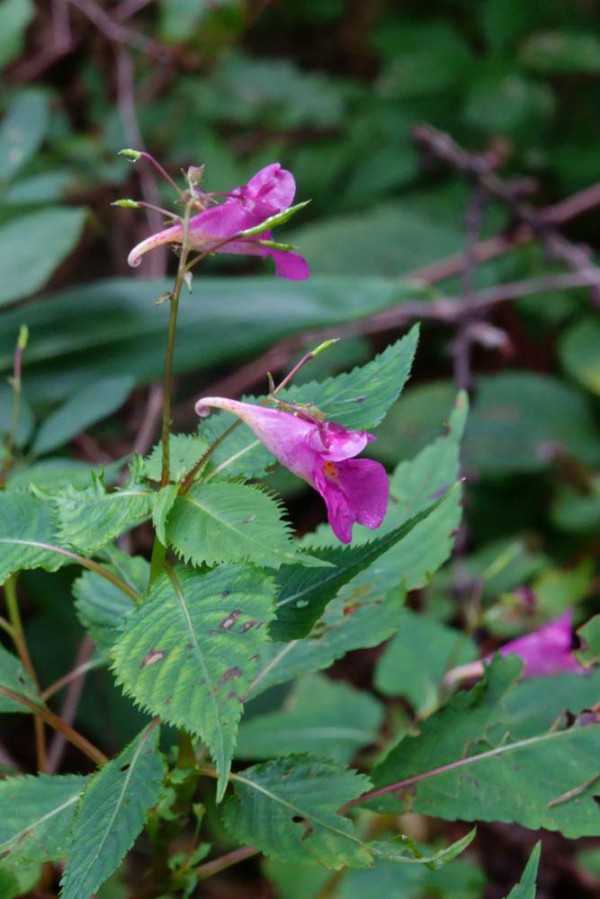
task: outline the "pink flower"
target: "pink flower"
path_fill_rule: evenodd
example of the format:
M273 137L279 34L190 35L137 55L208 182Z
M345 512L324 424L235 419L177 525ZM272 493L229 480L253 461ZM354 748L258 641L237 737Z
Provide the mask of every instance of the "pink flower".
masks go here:
M191 218L189 224L189 236L192 249L202 252L211 252L250 255L274 258L277 276L299 281L309 277L309 268L304 258L293 252L260 245L257 240L272 240L271 230L267 230L256 236L223 242L246 230L256 227L269 218L288 209L292 204L295 193L295 181L291 173L281 168L280 164L275 163L262 169L245 185L234 188L223 204L209 207ZM133 248L128 257L129 264L134 267L139 265L143 254L163 244L181 244L183 235L183 224L179 222L151 236Z
M523 677L555 674L565 672L585 673L584 669L575 658L572 646L572 611L568 610L559 617L545 624L528 634L511 641L497 650L501 655L516 654L524 661Z
M204 397L195 406L197 414L206 415L206 407L221 408L235 414L251 429L270 452L286 467L317 490L325 500L329 522L334 533L344 544L352 540L352 526L356 522L375 530L380 526L386 514L389 496L388 477L381 463L367 459L354 459L374 437L366 432L349 430L332 422L322 422L310 417L218 397Z

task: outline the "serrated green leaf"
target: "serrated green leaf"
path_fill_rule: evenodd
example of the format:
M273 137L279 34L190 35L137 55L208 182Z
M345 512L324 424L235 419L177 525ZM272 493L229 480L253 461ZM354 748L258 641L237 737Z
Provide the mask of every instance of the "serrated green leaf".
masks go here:
M96 646L103 653L107 653L114 643L119 633L126 615L132 610L132 600L117 587L93 571L86 571L74 582L73 593L76 599L75 605L79 619L90 635ZM113 549L111 553L110 564L105 567L113 571L141 595L145 593L149 579L149 563L141 557L133 557Z
M353 547L337 547L312 550L311 555L336 567L325 569L308 569L303 566L282 566L277 577L277 615L270 629L272 640L285 641L306 636L322 614L327 604L341 588L377 560L382 554L395 547L422 521L427 518L444 499L420 511L397 528L367 543Z
M176 484L170 484L156 492L152 498L152 520L156 535L159 541L166 547L168 541L166 523L175 502L179 494L179 486Z
M534 848L526 865L519 883L512 890L505 899L536 899L536 882L541 850L541 842L538 842Z
M410 373L419 337L419 328L415 325L409 333L364 365L318 383L313 382L283 391L279 396L287 402L312 404L320 409L328 419L351 429L364 429L373 428L381 422L389 408L399 396Z
M0 783L0 806L3 812L0 818L0 857L27 861L32 860L45 861L60 858L65 854L68 835L78 800L87 781L86 777L72 775L51 777L43 774L36 777L30 776L10 778Z
M102 484L97 481L92 487L79 491L72 489L65 491L64 495L52 497L61 542L85 553L95 553L118 536L144 521L150 516L153 493L148 489L135 485L112 492L106 492Z
M343 599L337 598L329 604L322 620L316 627L310 637L285 643L269 642L262 647L256 675L249 694L252 699L272 686L286 682L302 674L324 669L353 649L377 646L397 631L401 620L400 614L404 598L403 592L398 590L380 598L367 598L365 604L361 604L360 598Z
M167 522L167 542L181 558L196 565L222 562L233 563L249 561L259 565L275 568L294 559L294 550L290 540L290 526L282 521L282 509L280 503L260 488L240 483L201 483L194 486L185 494L176 499Z
M398 632L388 644L377 662L374 679L375 686L384 696L405 696L422 716L435 709L439 705L443 674L454 666L475 660L480 654L472 641L463 633L448 627L424 614L419 614L404 608L401 613L401 621Z
M301 861L337 869L344 866L361 867L368 865L372 859L369 851L354 834L352 821L336 813L343 803L367 790L369 782L366 777L330 761L299 755L252 767L235 776L235 795L226 801L224 808L224 822L229 831L242 843L251 843L268 856L292 862Z
M171 482L179 483L201 458L209 447L210 441L204 433L195 435L177 434L171 435L169 445L170 477ZM157 444L143 463L143 473L149 480L160 481L162 472L162 444Z
M88 899L117 867L143 828L147 812L158 799L166 770L165 764L158 751L158 727L147 728L115 758L102 767L86 786L73 821L64 874L61 883L61 899Z
M57 544L57 537L49 503L36 496L23 492L7 493L0 493L0 583L4 583L11 574L22 569L44 568L49 571L54 571L69 562L68 558L48 548Z
M265 626L273 616L273 582L255 569L224 566L204 574L178 569L176 582L163 575L155 581L146 600L127 617L122 634L114 646L115 672L125 691L144 709L162 718L165 723L184 728L202 738L209 748L219 772L219 798L223 795L245 697L257 668L259 651L268 639Z
M235 757L246 759L267 759L277 756L304 752L320 757L330 758L341 763L349 763L357 750L374 741L383 720L384 708L375 698L342 682L336 682L315 674L306 677L299 682L283 710L263 715L257 715L241 725Z
M24 669L19 659L0 644L0 686L13 692L22 695L35 702L40 702L35 686L30 677ZM0 694L0 712L30 712L26 706Z
M446 706L423 723L418 736L404 738L372 772L377 788L398 783L398 789L373 801L376 808L397 810L399 797L408 799L414 811L448 819L505 821L536 829L543 827L573 837L598 833L598 809L593 797L598 771L597 761L600 750L600 722L584 717L572 726L551 726L563 710L546 677L515 685L521 662L513 656L495 660L484 680L469 692L456 694ZM570 684L574 689L568 707L573 713L580 710L577 693L599 688L595 682L579 685L587 677L571 676ZM534 694L535 713L527 714ZM520 702L522 689L526 702L523 708ZM564 676L552 680L559 684Z
M135 383L134 379L127 374L112 377L100 378L76 392L62 405L46 416L33 442L32 451L35 455L43 455L61 446L91 426L107 417L121 407L131 393Z
M241 426L235 428L217 447L211 456L208 465L207 481L222 473L225 477L259 478L265 475L269 466L274 464L274 459L250 429ZM206 440L212 444L219 439L232 424L232 417L228 412L216 411L201 423L201 431Z

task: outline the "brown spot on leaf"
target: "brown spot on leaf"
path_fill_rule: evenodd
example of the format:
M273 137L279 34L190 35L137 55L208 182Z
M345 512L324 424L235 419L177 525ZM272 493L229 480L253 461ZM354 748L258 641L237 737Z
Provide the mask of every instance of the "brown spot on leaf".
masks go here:
M165 651L158 649L154 649L149 651L142 661L141 666L143 669L163 660L166 655Z
M240 629L240 633L245 633L251 629L252 628L258 625L258 622L254 620L250 620L241 625Z
M243 672L239 667L235 666L225 671L219 681L219 685L224 684L231 680L235 679L241 676Z
M239 617L243 612L240 610L234 610L222 620L219 626L221 631L227 631L231 629L236 623Z

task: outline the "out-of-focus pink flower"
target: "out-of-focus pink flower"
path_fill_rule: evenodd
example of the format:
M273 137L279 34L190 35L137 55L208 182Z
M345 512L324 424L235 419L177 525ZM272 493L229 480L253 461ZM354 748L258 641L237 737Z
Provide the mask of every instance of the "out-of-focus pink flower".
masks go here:
M191 248L198 251L261 256L274 258L277 276L299 281L309 277L309 268L304 258L294 252L260 245L257 240L272 240L271 230L267 230L253 237L229 240L241 232L258 226L267 219L288 209L292 204L296 189L293 175L276 163L262 169L245 185L234 188L223 204L209 207L191 218L189 222L189 237ZM128 257L128 263L135 268L141 263L141 258L146 252L165 244L182 244L183 224L179 222L151 236L133 248Z
M516 654L524 661L523 677L557 674L564 672L584 673L586 669L581 666L575 657L572 646L572 611L568 610L559 617L545 624L530 633L509 642L497 650L501 655Z
M307 416L218 397L203 397L196 403L196 412L202 416L207 413L207 407L221 408L238 416L281 463L317 490L325 500L330 526L340 541L348 544L352 538L352 526L356 522L375 530L380 526L386 514L389 497L388 479L384 467L372 459L354 459L374 437L366 432L349 430L332 422L323 422Z

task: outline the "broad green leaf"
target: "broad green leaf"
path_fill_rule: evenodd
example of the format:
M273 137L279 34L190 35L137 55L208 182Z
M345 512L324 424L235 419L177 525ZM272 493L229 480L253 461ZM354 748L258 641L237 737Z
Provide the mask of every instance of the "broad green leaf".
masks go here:
M170 483L156 492L152 498L152 520L157 539L165 546L168 544L168 537L166 527L168 518L179 494L179 486L175 483Z
M92 425L106 418L122 406L130 394L134 386L134 379L127 375L103 378L75 393L61 406L46 417L37 434L31 451L37 455L43 455L65 444L74 437L86 430Z
M302 248L302 253L310 262L311 270L319 274L400 276L409 274L420 267L458 251L461 245L461 235L458 223L446 222L409 202L388 203L357 213L336 216L294 229L289 236L291 242Z
M536 899L536 881L541 849L541 842L538 842L534 848L526 865L519 883L512 890L505 899Z
M243 759L269 759L276 756L298 753L308 753L316 756L330 758L341 763L349 763L358 749L374 742L383 720L383 707L375 698L342 682L336 682L315 673L300 680L293 693L286 701L285 709L256 717L241 723L236 756Z
M271 580L252 568L224 566L204 574L178 569L173 582L165 575L155 581L146 600L129 614L114 648L115 672L125 691L145 710L162 718L165 723L184 728L203 739L209 748L219 772L219 798L223 795L244 700L258 666L258 654L267 640L266 625L273 615L273 586Z
M424 722L418 735L404 738L373 771L373 780L377 788L397 784L397 789L373 801L376 808L397 810L399 799L408 797L413 811L448 819L505 821L536 829L542 827L575 837L597 833L598 811L594 796L600 748L600 723L592 716L584 714L570 726L567 717L557 727L556 720L565 709L557 700L563 698L559 691L552 693L552 682L560 683L562 678L539 678L517 687L514 682L522 663L515 656L495 660L484 680L470 691L456 694L447 705ZM567 706L572 713L580 711L578 679L585 682L586 676L574 675L569 682L574 688ZM581 692L599 688L591 681L581 685ZM526 700L520 705L521 689ZM528 714L533 704L534 715Z
M274 458L249 428L240 425L233 430L213 452L208 463L207 480L222 474L226 477L260 478L266 474L268 467L275 464ZM222 411L212 412L208 419L203 420L200 426L202 436L211 444L221 437L224 433L236 420L231 414Z
M530 37L521 47L520 57L524 65L537 73L545 75L557 75L575 73L592 73L596 74L600 72L600 38L592 32L562 30L558 31L538 33Z
M96 552L121 534L129 530L150 516L153 493L146 488L134 485L112 492L106 492L100 480L96 479L92 486L83 490L68 490L61 496L52 496L61 542L79 551L92 554Z
M450 845L443 848L432 854L428 854L427 850L421 850L413 839L406 837L393 838L387 841L377 841L369 842L368 846L376 858L390 861L429 866L433 871L441 868L454 859L467 848L476 836L476 831L474 827L470 832Z
M157 802L166 770L165 764L158 751L158 727L146 729L115 758L102 767L85 788L73 822L67 853L66 865L61 884L61 899L82 899L93 894L118 866L142 829L148 810Z
M223 562L232 563L249 561L259 565L275 568L294 559L295 555L290 539L290 525L282 520L281 503L258 487L239 483L199 483L175 500L166 525L166 534L169 544L182 559L195 565Z
M340 806L368 789L370 783L366 777L330 761L302 756L293 756L249 768L235 776L235 793L224 805L224 821L227 828L238 841L256 846L267 856L293 862L301 861L337 869L344 866L361 867L368 865L372 859L369 851L354 834L352 821L336 813Z
M351 548L339 547L312 550L311 555L336 567L324 569L307 568L300 565L281 567L277 576L277 615L270 628L271 637L275 640L284 641L306 636L322 614L327 604L341 588L373 563L384 553L400 545L411 531L434 511L438 503L418 513L397 528L369 542Z
M1 0L0 5L0 65L3 66L19 55L23 45L26 30L35 13L35 8L33 0Z
M401 622L398 632L386 647L377 662L374 684L383 695L406 697L420 714L425 715L439 705L443 674L450 668L476 659L480 655L472 642L464 633L448 627L422 613L418 614L408 609L402 609Z
M442 425L446 423L455 401L456 395L455 385L449 381L439 381L409 387L390 410L377 435L377 442L373 448L378 458L392 466L397 465L399 459L410 458L424 449L439 436Z
M378 598L368 597L363 605L360 595L344 599L336 598L327 608L322 620L316 627L310 637L283 643L270 642L261 647L257 673L249 691L250 698L254 698L272 686L290 681L299 675L324 669L353 649L377 646L396 632L401 621L401 614L404 595L400 589Z
M319 408L327 418L349 428L358 430L375 427L381 422L389 408L399 396L410 373L418 341L419 329L416 325L410 332L372 360L350 372L341 374L318 383L313 382L282 392L280 396L287 401L301 404L309 403Z
M160 0L160 36L166 43L178 43L188 41L194 37L198 26L206 15L221 6L230 4L233 0Z
M132 600L116 586L92 571L86 571L74 582L73 593L76 599L75 605L79 619L90 635L96 646L102 653L107 653L114 643L121 629L125 617L132 609ZM133 557L114 549L111 552L111 564L106 566L141 594L145 593L149 578L149 563L141 557Z
M464 113L465 120L470 126L491 132L495 131L513 137L522 144L529 140L540 138L555 112L556 102L550 86L517 72L512 61L503 65L494 60L488 65L481 68L469 86Z
M13 692L22 695L31 700L40 703L35 686L30 677L24 669L19 659L0 644L0 686ZM27 712L30 710L20 703L0 694L0 712Z
M600 614L597 614L578 629L577 633L582 642L582 650L577 654L580 661L585 665L600 664Z
M501 475L544 471L558 454L567 454L586 462L592 463L600 459L600 445L591 412L584 395L553 378L525 372L505 372L498 375L479 378L476 397L465 436L465 465L483 475Z
M190 470L196 465L208 449L210 442L203 433L198 435L175 434L171 435L169 446L170 478L172 482L178 483L182 481ZM143 473L149 480L160 481L162 473L162 447L160 443L155 446L150 454L143 462Z
M30 776L10 778L0 783L0 806L3 811L0 817L0 857L9 859L46 861L61 858L65 853L69 831L78 800L87 781L85 777L72 775L51 777L41 774L36 777Z
M579 489L566 483L559 483L552 501L550 513L553 524L558 528L568 533L579 534L589 532L596 533L600 527L600 474L594 474L584 489Z
M6 493L0 493L0 584L4 582L11 574L22 569L43 568L50 571L55 571L62 565L68 563L69 559L59 552L51 550L53 546L57 546L57 537L49 503L36 496L24 492Z
M99 477L103 472L105 481L114 480L115 468L103 469L85 462L66 457L53 457L22 467L15 466L9 474L8 485L11 490L28 490L32 487L36 487L50 494L63 491L70 486L76 489L84 489L93 477Z
M67 208L55 207L29 213L0 226L0 269L3 273L0 285L0 305L13 302L33 293L45 285L51 274L73 249L79 239L87 212L84 208ZM30 328L33 335L34 329Z
M169 279L141 279L128 277L82 286L28 304L26 321L33 337L27 351L27 396L31 400L56 403L71 396L74 382L83 387L105 376L132 375L138 385L161 378L168 308L155 305L155 300L173 287ZM353 277L313 277L301 283L268 277L202 277L201 303L192 296L180 305L175 368L178 373L234 360L238 366L241 360L270 347L274 341L289 335L353 320L425 293L423 287L393 278ZM11 373L15 336L24 319L21 309L6 311L0 341L0 373ZM18 240L24 242L20 226Z
M49 120L49 112L48 99L42 91L34 88L21 91L14 98L0 126L0 182L9 181L17 172L34 154L45 135ZM2 26L2 5L0 5L0 30ZM0 37L0 59L2 54Z
M577 380L595 394L600 394L600 321L590 318L580 321L568 330L561 339L559 349L562 363L568 374Z

